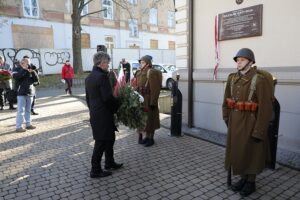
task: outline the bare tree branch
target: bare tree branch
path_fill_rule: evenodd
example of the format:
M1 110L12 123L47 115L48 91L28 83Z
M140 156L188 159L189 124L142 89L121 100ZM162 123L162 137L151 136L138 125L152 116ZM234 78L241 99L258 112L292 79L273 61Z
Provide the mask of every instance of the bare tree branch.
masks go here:
M107 10L108 9L103 9L101 10L95 11L81 16L80 18L82 18L92 14L99 13Z
M87 2L83 4L83 8L84 7L90 3L91 2L95 0L91 0L87 1Z

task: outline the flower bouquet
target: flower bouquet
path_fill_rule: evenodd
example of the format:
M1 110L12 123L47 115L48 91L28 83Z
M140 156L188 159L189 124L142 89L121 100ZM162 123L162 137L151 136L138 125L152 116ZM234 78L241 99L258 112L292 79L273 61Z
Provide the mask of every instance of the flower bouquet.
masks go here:
M6 81L11 79L12 78L11 73L7 70L0 70L0 81Z
M145 127L147 118L147 113L144 112L144 108L143 103L144 99L143 98L138 92L134 91L132 87L127 85L128 84L125 83L118 85L115 95L118 99L121 104L116 114L117 118L116 121L123 124L131 129L140 129Z

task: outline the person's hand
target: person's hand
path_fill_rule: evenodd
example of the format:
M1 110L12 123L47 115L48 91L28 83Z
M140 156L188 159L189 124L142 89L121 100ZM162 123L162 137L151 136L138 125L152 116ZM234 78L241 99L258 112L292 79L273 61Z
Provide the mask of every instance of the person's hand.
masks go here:
M262 142L261 141L261 139L257 138L252 136L252 140L256 143Z
M228 128L228 120L224 120L225 123Z
M31 74L33 71L32 69L28 69L28 70Z
M155 110L156 106L155 105L151 105L149 106L151 110Z

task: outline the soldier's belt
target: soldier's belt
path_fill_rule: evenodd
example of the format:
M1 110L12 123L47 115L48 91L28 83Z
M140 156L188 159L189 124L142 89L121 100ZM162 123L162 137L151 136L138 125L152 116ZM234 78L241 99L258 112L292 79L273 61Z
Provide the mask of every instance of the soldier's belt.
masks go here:
M230 98L226 98L227 106L228 108L232 109L236 109L240 111L249 111L253 112L257 111L258 105L257 103L250 101L236 101Z

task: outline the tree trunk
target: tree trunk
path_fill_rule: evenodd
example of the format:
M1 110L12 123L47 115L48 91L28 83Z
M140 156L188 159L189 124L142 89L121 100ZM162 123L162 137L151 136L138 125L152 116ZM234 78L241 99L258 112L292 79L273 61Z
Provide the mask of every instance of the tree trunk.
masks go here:
M74 3L77 1L73 1L73 6L72 21L72 37L73 63L74 70L76 74L84 72L83 71L82 66L81 47L81 17L80 19L81 14L78 9L78 4Z

